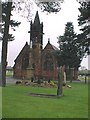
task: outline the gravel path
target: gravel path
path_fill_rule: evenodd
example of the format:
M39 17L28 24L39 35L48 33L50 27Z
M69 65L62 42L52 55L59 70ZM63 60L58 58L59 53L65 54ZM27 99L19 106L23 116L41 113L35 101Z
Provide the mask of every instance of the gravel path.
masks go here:
M15 83L16 83L17 80L20 80L12 77L7 77L6 79L6 83L12 83L10 84Z

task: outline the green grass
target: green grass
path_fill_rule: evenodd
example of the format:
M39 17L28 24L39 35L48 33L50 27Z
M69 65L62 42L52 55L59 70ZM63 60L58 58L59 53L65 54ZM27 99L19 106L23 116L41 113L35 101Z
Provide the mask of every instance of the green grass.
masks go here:
M2 88L0 86L0 120L2 117Z
M57 89L55 88L46 88L36 87L24 86L8 85L7 87L3 88L3 118L88 118L88 86L87 84L79 83L71 83L69 84L73 87L71 89L67 88L63 88L63 90L64 96L60 98L43 98L30 96L29 93L33 92L34 93L43 93L56 94Z
M12 78L13 74L13 71L6 71L6 76L9 77L11 76Z

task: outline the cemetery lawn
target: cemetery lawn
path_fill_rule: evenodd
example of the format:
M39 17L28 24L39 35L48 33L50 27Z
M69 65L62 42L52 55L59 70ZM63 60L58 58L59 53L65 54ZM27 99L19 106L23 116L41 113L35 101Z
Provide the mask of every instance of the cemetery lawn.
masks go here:
M2 116L2 88L0 86L0 120L1 120Z
M68 83L73 87L71 88L63 88L63 92L64 96L60 98L45 98L30 96L29 93L39 93L52 94L56 94L57 89L55 88L51 88L33 87L28 86L12 85L8 85L4 88L2 88L3 93L2 98L3 96L2 103L2 114L3 118L88 118L88 85L83 83Z

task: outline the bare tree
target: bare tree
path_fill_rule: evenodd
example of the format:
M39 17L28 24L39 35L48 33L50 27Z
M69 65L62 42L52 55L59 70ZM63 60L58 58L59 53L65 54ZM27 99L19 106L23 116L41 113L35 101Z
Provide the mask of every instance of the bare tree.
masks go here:
M60 11L61 9L61 3L65 2L63 1L65 0L52 0L52 2L49 0L15 0L14 4L16 12L17 10L20 15L21 13L21 16L27 18L28 21L30 21L33 14L32 9L33 11L34 5L34 4L41 9L42 12L52 13L56 13Z

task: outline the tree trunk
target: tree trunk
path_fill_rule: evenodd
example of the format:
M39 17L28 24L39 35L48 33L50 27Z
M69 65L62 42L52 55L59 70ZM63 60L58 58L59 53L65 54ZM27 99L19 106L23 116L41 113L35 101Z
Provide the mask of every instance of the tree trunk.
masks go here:
M62 67L60 67L58 75L58 83L57 94L58 98L60 96L62 96L63 92L62 88L63 86L63 80L64 80L63 76L63 72Z
M2 87L5 87L6 85L6 73L7 59L7 52L8 40L9 28L10 18L11 12L12 2L8 2L7 7L7 11L5 23L4 28L4 32L2 44Z

